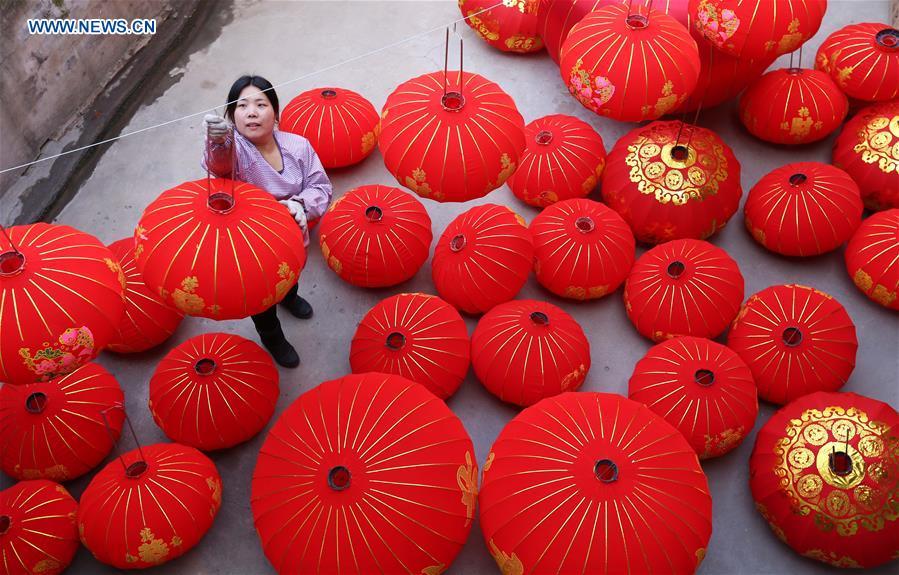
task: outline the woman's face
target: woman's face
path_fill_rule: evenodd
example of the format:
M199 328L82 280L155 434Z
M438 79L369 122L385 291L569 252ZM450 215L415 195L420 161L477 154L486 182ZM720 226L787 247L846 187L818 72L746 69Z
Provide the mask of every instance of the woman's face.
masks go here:
M261 93L258 87L250 85L241 91L234 113L235 126L239 133L255 144L262 144L267 142L271 137L274 128L275 120L274 111L266 93Z

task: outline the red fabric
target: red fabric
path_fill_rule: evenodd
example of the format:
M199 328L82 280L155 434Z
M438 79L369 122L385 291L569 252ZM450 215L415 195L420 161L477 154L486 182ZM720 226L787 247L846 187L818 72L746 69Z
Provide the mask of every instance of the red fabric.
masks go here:
M328 381L299 396L279 417L260 451L252 479L251 505L255 524L264 552L276 571L282 574L339 573L439 573L448 568L466 541L472 523L477 495L478 470L472 443L460 421L443 402L420 385L396 375L369 373Z
M779 144L804 144L820 140L828 136L840 126L848 111L848 100L829 76L817 70L782 68L768 72L749 86L740 99L740 119L750 133L762 140Z
M618 214L603 204L587 199L563 200L545 209L533 219L530 226L535 252L535 271L538 282L556 295L577 300L595 299L614 292L625 279L633 264L635 255L635 242L629 226Z
M120 265L111 252L93 236L64 225L37 223L10 227L6 231L15 247L24 258L24 266L14 254L14 250L4 235L0 237L0 309L5 327L0 331L0 381L16 385L45 381L66 374L91 361L114 336L125 306L123 295L125 281Z
M158 295L149 290L137 268L134 258L134 238L128 237L108 245L110 250L120 263L125 279L125 309L117 331L107 346L108 350L118 353L133 353L145 351L163 343L173 334L183 319L183 314L177 310L166 305Z
M472 336L472 365L478 378L490 392L501 400L521 406L533 405L542 399L577 389L582 385L590 368L590 345L580 325L562 309L549 303L531 300L516 300L497 305L481 318Z
M600 115L623 121L640 121L658 118L678 108L694 90L698 80L700 63L697 45L684 26L668 14L654 9L648 12L648 27L635 29L628 25L628 5L613 4L591 12L573 27L562 46L560 58L560 72L571 93L582 105ZM631 73L638 68L640 73Z
M862 101L888 101L899 97L899 43L894 43L894 39L899 40L899 34L894 27L885 24L868 22L847 25L831 34L821 43L816 56L815 67L830 75L848 96ZM880 34L886 30L888 34Z
M359 324L352 340L349 360L353 373L377 372L399 375L422 385L442 399L447 399L456 392L467 374L470 363L470 342L466 325L456 309L438 297L421 293L402 293L382 300L368 312Z
M161 295L167 304L186 314L219 320L243 318L263 311L280 301L297 280L306 260L301 231L287 209L266 192L249 184L214 178L208 191L206 179L184 183L164 192L147 207L135 231L135 262L150 290ZM224 214L214 211L207 204L208 195L222 192L234 195L233 209Z
M269 354L254 342L233 334L207 333L188 340L173 349L161 360L149 382L149 408L155 422L172 441L207 451L231 447L250 439L265 427L272 415L279 396L279 375Z
M658 121L635 129L621 137L609 155L601 189L604 202L620 214L631 227L638 241L654 244L681 238L705 239L723 228L738 208L742 191L740 180L740 165L730 148L712 130L690 125L683 125L678 121ZM684 146L689 154L685 161L679 160L672 154L676 146Z
M172 443L162 443L141 447L147 469L137 477L127 477L121 460L114 459L94 477L81 496L78 514L78 525L81 541L97 560L119 569L141 569L162 564L181 556L196 545L209 529L221 505L222 485L217 469L212 461L194 448ZM134 449L121 457L126 468L141 460L140 452Z
M453 220L438 240L432 262L432 279L439 294L443 299L461 311L471 314L482 314L498 304L513 299L525 284L532 268L534 249L530 234L523 219L507 207L494 204L484 204L470 209Z
M804 396L776 412L759 431L750 461L750 485L757 509L769 523L774 534L801 555L838 567L872 568L894 559L899 548L899 522L895 513L899 502L899 455L896 450L899 427L899 414L888 404L856 394L819 392ZM837 457L836 463L852 461L847 474L836 474L830 466L831 457Z
M47 479L64 482L85 474L101 463L113 447L113 443L104 421L104 410L113 437L118 439L123 423L122 410L113 408L123 405L124 397L118 382L108 371L98 364L90 363L73 372L50 381L22 386L3 385L0 389L0 452L3 472L17 479Z
M679 337L654 345L636 365L629 381L628 398L643 403L682 433L701 459L716 457L729 452L741 444L746 435L753 429L758 411L757 390L749 368L735 352L724 346L708 339L691 337Z
M491 46L505 52L532 53L541 50L544 45L537 32L538 23L537 16L539 0L505 0L500 6L493 0L458 0L458 5L465 22L483 40Z
M773 57L756 60L750 60L732 56L715 48L705 39L693 32L698 45L700 60L700 71L697 86L677 112L694 112L701 103L703 110L715 107L735 97L760 76L774 61Z
M606 152L601 136L588 124L572 116L560 115L551 115L536 120L527 125L525 131L527 147L521 157L518 169L507 182L515 196L530 205L544 207L562 200L588 196L596 187L605 165Z
M71 562L79 546L77 530L75 522L78 504L63 486L48 480L21 481L0 492L0 517L9 518L9 528L0 535L0 566L4 575L57 575L63 572Z
M502 430L485 462L479 498L480 524L486 545L503 573L648 573L689 574L695 571L705 555L712 528L712 503L707 480L692 448L678 431L643 405L614 394L581 392L561 394L524 410ZM618 480L606 483L599 481L595 470L600 460L609 460L618 466Z
M332 204L322 220L319 241L326 264L345 281L359 287L387 287L401 283L413 277L427 259L432 238L431 221L425 208L413 195L394 187L378 185L366 185L351 190Z
M400 184L421 196L441 202L457 202L479 198L502 185L515 170L520 155L525 148L524 121L511 97L496 84L479 75L467 72L460 83L460 71L449 71L446 76L440 71L420 76L403 83L389 95L382 110L382 131L378 144L386 166ZM464 104L459 110L448 110L443 107L444 81L448 92L462 92ZM451 98L446 101L451 105L458 100Z
M869 106L861 110L847 122L834 144L833 153L833 164L847 172L859 186L865 206L872 211L899 208L899 100Z
M854 324L842 305L830 295L810 287L792 284L771 286L751 296L739 312L728 335L727 345L738 353L751 369L761 398L769 402L782 405L814 391L836 391L844 385L854 369L858 344Z
M335 168L349 166L361 162L374 150L380 130L380 117L373 105L361 95L351 90L334 87L323 87L303 92L291 100L283 110L280 117L279 128L284 131L300 135L308 139L325 168Z
M899 209L892 209L877 213L864 220L850 240L845 253L846 269L856 286L869 298L883 306L895 310L899 310Z
M738 313L744 294L744 279L735 261L722 249L704 241L688 239L666 242L644 253L634 265L627 279L624 290L624 301L627 315L640 334L656 342L683 335L712 338L721 334Z

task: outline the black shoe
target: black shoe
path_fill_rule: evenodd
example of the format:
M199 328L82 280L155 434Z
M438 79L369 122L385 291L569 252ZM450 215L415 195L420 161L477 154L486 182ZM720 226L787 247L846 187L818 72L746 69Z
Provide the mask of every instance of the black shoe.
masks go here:
M300 358L294 347L287 341L280 327L277 330L269 333L260 332L260 338L264 347L269 351L275 361L280 365L287 368L296 368L300 363Z
M281 304L289 310L292 315L300 319L308 319L312 317L313 313L313 309L309 302L300 296L298 295L290 301L282 301Z

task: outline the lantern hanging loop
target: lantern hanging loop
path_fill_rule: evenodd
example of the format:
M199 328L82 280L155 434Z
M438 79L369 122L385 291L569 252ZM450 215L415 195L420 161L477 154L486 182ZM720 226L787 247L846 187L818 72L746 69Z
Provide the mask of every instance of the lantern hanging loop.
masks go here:
M146 459L142 450L142 446L137 436L131 421L122 403L118 403L101 411L101 415L103 419L104 425L109 435L116 455L123 467L126 476L130 478L137 478L146 471L147 467ZM121 410L129 429L141 458L130 465L126 465L121 452L118 448L116 440L107 416L108 412L116 409Z

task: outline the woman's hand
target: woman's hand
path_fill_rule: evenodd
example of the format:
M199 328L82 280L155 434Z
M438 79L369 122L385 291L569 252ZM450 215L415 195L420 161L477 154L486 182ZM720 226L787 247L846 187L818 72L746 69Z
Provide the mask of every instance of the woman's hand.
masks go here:
M286 206L290 213L294 218L302 232L304 240L304 245L308 245L309 239L307 216L303 203L297 199L290 198L282 200L277 200L282 204Z
M204 118L204 124L206 128L207 139L215 143L224 143L229 133L230 129L225 119L220 116L213 114L207 114Z

